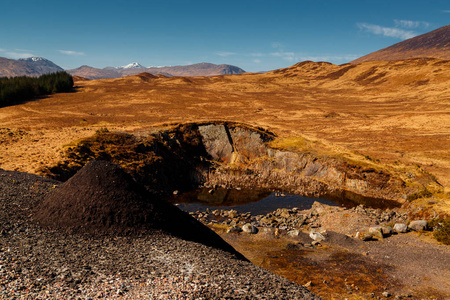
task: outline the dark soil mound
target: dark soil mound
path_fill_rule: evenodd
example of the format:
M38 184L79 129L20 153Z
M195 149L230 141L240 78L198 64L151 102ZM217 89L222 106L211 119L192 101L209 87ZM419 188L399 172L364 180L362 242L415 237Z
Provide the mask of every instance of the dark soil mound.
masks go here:
M93 234L133 235L160 232L165 232L189 240L201 243L237 254L235 250L212 231L203 225L188 214L180 210L171 204L151 194L141 185L134 181L132 177L115 164L103 161L92 161L71 178L46 197L36 210L35 219L42 225L58 228L72 232Z

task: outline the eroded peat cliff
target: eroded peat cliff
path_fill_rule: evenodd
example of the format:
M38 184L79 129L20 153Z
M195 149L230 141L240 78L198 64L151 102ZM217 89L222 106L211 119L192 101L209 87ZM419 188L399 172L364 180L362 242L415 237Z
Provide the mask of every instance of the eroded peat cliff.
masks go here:
M260 188L306 195L320 196L330 194L344 196L350 196L358 203L358 196L391 200L402 202L410 196L420 192L419 187L406 184L400 177L385 171L337 157L306 152L281 150L270 146L270 142L276 138L275 134L260 128L255 128L244 124L227 122L208 122L176 125L166 129L141 131L132 133L110 132L106 129L100 130L92 137L74 142L65 146L65 159L56 165L41 168L40 173L46 176L65 181L91 160L107 160L121 165L138 181L144 184L148 189L158 193L169 193L175 190L188 190L202 185L250 188Z

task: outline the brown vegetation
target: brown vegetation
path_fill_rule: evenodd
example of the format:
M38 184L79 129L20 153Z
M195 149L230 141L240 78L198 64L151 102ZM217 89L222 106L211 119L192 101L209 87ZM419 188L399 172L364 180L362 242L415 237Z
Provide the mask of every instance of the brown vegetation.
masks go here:
M175 123L221 120L241 122L271 130L278 136L280 148L285 141L295 147L295 140L312 151L319 151L380 166L401 173L406 177L414 177L416 184L421 184L421 174L427 175L432 174L437 180L436 190L443 192L437 195L437 205L449 208L448 195L450 184L450 138L450 90L448 84L450 77L450 62L434 59L414 59L402 61L362 63L354 66L323 63L304 62L291 67L263 74L245 74L233 76L199 77L190 78L176 77L167 78L138 75L117 79L82 81L76 81L77 92L57 95L31 103L0 109L1 128L0 133L0 168L33 172L43 166L53 165L62 159L62 146L76 140L91 136L101 127L144 135L168 124Z
M427 33L398 43L354 60L350 63L358 63L370 61L385 61L429 57L429 58L450 59L450 25L448 25Z

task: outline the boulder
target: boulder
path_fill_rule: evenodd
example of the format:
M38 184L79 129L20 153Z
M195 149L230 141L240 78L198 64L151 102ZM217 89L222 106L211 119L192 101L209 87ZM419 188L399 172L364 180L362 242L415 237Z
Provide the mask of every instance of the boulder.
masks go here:
M393 230L398 233L406 233L408 230L408 226L406 224L400 223L396 223L394 226Z
M425 220L414 220L416 221L411 221L408 227L410 229L415 231L419 231L426 230L428 226L428 222Z

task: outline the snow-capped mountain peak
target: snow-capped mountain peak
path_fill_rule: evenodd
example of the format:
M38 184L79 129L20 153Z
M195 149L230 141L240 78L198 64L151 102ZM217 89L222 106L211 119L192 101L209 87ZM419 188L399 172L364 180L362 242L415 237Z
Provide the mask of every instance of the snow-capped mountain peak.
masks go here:
M136 62L132 62L134 63L131 63L127 65L116 68L118 69L133 69L144 68L143 66Z
M18 59L21 61L31 61L35 62L42 61L48 61L48 60L42 57L28 57L30 58Z

